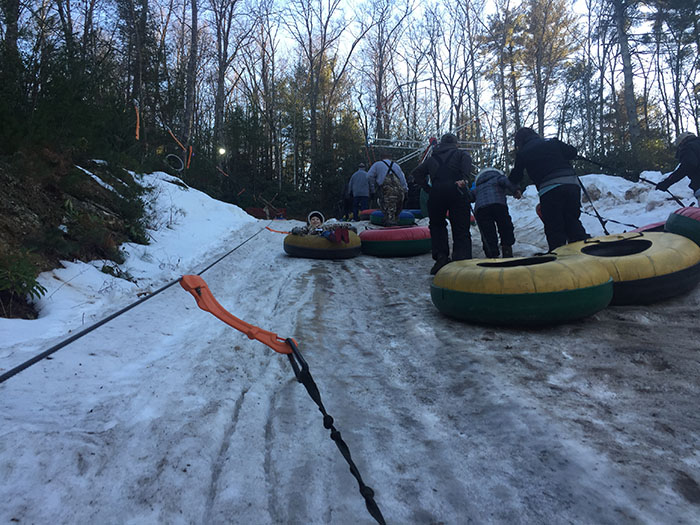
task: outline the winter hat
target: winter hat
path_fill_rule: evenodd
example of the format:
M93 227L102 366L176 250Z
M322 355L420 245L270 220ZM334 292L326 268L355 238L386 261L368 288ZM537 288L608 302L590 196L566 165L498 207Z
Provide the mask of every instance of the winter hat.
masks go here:
M363 163L359 163L358 166L358 168L364 168L367 166Z
M489 167L482 169L477 175L474 182L478 182L478 181L481 175L488 173L494 172L500 175L504 175L504 172L496 168L490 167Z
M441 144L452 143L456 144L458 142L457 138L454 134L450 133L447 133L442 136L440 140Z
M517 149L523 146L532 139L539 136L533 129L526 127L522 127L515 133L514 142Z
M325 222L325 219L322 213L318 211L312 211L308 214L307 219L307 224L310 224L310 220L313 216L317 216L320 219L321 223Z
M676 147L678 146L686 140L690 138L694 138L696 136L691 132L681 132L676 139L675 143Z

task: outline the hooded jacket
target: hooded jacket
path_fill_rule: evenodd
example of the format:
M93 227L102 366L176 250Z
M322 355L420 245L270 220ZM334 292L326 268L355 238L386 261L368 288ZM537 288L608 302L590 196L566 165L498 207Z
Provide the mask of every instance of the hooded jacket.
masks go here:
M700 188L700 137L695 137L683 141L678 147L676 153L676 157L679 162L679 166L663 181L665 186L668 187L687 176L690 180L689 187L696 193Z
M430 186L443 185L450 185L459 180L469 180L471 169L472 159L468 152L457 148L457 143L449 142L445 143L441 142L433 151L431 156L422 162L418 167L413 170L412 174L414 181L426 191L430 191ZM441 163L435 158L439 158L443 163L447 163L445 169L440 170ZM430 177L430 184L427 182Z
M547 183L556 184L578 184L571 161L577 157L577 152L576 148L557 139L544 139L535 134L527 138L516 154L515 164L508 177L513 184L521 184L526 169L530 178L539 190L548 185Z
M475 202L474 207L475 211L482 207L495 204L507 205L506 194L513 194L519 189L516 185L509 181L501 171L493 168L488 168L481 171L477 176L474 190L473 191Z

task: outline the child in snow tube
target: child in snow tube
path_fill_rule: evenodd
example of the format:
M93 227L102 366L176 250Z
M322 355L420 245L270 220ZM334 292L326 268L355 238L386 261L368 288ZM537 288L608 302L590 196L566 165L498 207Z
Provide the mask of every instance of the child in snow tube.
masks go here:
M340 242L349 243L349 231L357 232L356 228L349 223L341 222L333 222L325 223L325 219L322 213L318 211L311 211L307 217L307 226L293 228L291 232L294 235L318 235L332 242Z

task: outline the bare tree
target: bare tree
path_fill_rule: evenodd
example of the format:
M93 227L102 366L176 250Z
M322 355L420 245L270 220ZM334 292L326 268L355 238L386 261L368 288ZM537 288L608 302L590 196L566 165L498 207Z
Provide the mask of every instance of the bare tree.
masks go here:
M198 7L197 0L190 0L191 10L190 41L187 66L185 89L185 107L182 124L182 131L183 143L187 146L191 145L194 123L195 101L197 79L196 74L197 70L198 52Z
M310 154L311 162L310 168L312 180L318 187L322 187L322 174L320 170L319 117L321 109L321 88L324 81L328 81L327 73L329 68L333 68L333 77L330 81L329 94L332 97L340 82L344 77L350 60L357 46L372 25L361 27L359 33L350 37L349 44L345 53L341 55L339 43L342 36L349 32L351 23L345 20L340 9L341 0L290 0L284 22L299 49L307 76L307 90L309 113Z
M222 128L224 120L224 113L227 73L238 53L245 44L248 35L252 29L246 29L239 20L244 16L239 12L240 0L209 0L214 22L215 39L216 49L215 64L216 70L214 110L214 119L213 140L215 145L220 145L222 141Z
M637 111L636 97L634 91L634 73L632 65L631 52L629 42L628 31L630 22L628 17L627 10L632 6L637 3L637 0L609 0L613 13L613 17L622 64L622 70L624 82L624 101L628 120L630 141L633 153L638 149L641 132Z
M374 21L374 25L366 35L363 55L368 63L361 69L362 73L369 81L374 101L375 130L377 138L389 138L391 128L393 98L402 87L399 83L392 87L388 84L392 77L390 73L394 68L393 64L399 40L405 32L404 23L411 11L411 5L407 2L403 3L396 12L395 7L395 2L391 0L373 0L369 7L368 18Z
M566 62L574 51L575 43L574 37L575 25L575 19L570 11L570 4L565 0L528 0L526 40L523 58L526 67L529 71L535 94L538 132L543 135L545 130L546 118L546 105L550 98L550 94L560 79L561 74L566 66Z

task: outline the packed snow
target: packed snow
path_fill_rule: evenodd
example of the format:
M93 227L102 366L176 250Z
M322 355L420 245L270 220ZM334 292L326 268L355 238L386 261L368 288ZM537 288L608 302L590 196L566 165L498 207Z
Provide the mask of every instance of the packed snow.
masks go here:
M38 301L38 320L0 319L0 375L185 274L198 274L223 254L231 253L201 275L219 302L244 321L297 341L321 393L387 523L697 523L700 516L700 418L697 411L700 369L698 291L656 305L608 308L586 320L537 330L478 326L442 317L429 300L431 254L407 258L360 257L341 261L290 258L282 250L284 234L300 221L258 221L237 207L217 201L162 172L138 176L152 190L147 199L152 226L149 245L125 244L124 280L99 271L107 261L71 262L38 277L48 293ZM192 296L176 284L0 384L0 523L373 523L353 477L307 393L295 379L287 357L239 333L198 308ZM679 205L651 186L601 174L580 177L610 234L665 220ZM535 213L537 194L530 186L520 200L508 199L516 231L515 257L547 251L542 225ZM582 220L589 234L604 234L591 203L584 202ZM687 205L695 202L684 181L670 188ZM483 256L478 230L472 226L474 257ZM643 177L659 182L661 172L644 172Z

